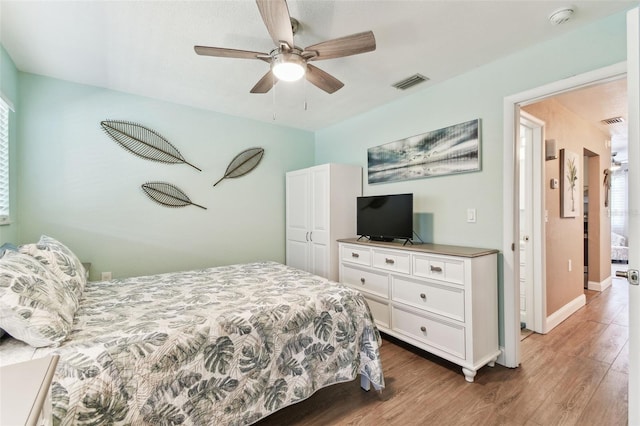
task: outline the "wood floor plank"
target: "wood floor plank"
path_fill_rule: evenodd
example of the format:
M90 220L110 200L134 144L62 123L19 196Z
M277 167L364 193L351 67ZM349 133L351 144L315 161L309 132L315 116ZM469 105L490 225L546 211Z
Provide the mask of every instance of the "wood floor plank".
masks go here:
M582 358L573 358L567 361L569 367L554 389L544 403L539 406L532 416L532 420L541 425L575 425L590 401L607 372L609 368L609 364Z
M583 356L595 360L612 364L619 355L622 349L628 341L628 327L626 327L614 324L609 324L600 335L594 338L583 352Z
M629 373L629 343L628 338L626 343L611 366L612 370L627 374Z
M620 372L609 370L585 409L582 413L576 424L585 425L626 425L628 418L628 375Z
M497 408L498 412L515 421L523 424L530 419L539 407L544 404L569 368L570 357L563 353L555 351L548 347L540 352L540 356L535 363L530 361L529 365L524 364L518 369L522 371L520 378L512 381L512 386L504 388L505 392L497 397Z

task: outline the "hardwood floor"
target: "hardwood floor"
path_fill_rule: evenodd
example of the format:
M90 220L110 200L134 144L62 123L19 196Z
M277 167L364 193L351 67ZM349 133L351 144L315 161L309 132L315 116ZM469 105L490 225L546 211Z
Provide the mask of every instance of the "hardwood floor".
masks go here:
M493 368L485 367L478 372L474 383L466 383L459 367L386 336L381 349L386 387L381 393L361 391L358 380L325 388L306 400L277 412L257 424L261 426L282 425L525 425L627 425L628 343L628 290L626 281L614 278L612 286L603 292L589 295L587 305L546 335L532 334L521 342L522 355L520 368L510 369L497 365Z

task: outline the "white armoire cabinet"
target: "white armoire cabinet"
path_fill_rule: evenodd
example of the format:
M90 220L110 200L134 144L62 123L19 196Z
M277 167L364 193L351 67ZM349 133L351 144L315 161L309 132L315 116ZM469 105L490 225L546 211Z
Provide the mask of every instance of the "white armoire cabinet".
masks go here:
M286 173L286 264L336 281L338 280L339 263L337 239L350 238L356 236L356 198L362 194L362 169L358 166L338 164L326 164Z

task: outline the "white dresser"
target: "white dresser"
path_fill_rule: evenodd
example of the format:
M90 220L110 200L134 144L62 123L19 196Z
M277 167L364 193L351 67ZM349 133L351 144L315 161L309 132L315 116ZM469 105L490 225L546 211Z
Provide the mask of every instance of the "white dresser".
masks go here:
M380 331L460 365L467 381L472 382L478 369L487 364L493 366L500 352L498 340L498 315L497 250L428 244L407 245L350 239L339 240L340 270L340 282L361 291L365 297Z

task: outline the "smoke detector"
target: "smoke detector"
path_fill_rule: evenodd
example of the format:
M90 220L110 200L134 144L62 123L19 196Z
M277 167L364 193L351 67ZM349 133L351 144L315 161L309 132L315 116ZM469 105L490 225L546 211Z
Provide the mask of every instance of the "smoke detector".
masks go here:
M571 18L574 13L574 7L563 7L553 12L548 18L550 22L554 25L559 25L564 23L571 19Z

